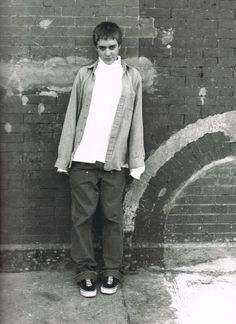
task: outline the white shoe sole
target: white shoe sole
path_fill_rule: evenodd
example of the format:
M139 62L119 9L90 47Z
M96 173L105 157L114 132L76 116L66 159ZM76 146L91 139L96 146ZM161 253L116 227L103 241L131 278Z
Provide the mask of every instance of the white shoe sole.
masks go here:
M80 292L83 297L88 297L86 298L95 297L97 293L97 289L96 289L93 291L86 291L80 288Z
M117 293L116 292L118 288L118 286L117 286L113 288L107 288L103 286L101 286L101 293L110 295L111 294Z

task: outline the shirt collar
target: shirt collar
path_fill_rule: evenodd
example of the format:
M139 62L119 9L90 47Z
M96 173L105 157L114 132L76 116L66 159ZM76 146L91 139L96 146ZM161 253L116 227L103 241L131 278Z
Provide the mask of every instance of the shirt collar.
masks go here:
M88 69L92 69L93 71L93 73L96 69L99 62L99 57L95 62L90 65L87 66ZM123 70L126 71L127 69L128 67L129 69L129 65L121 58L120 60Z
M98 63L101 68L105 70L110 69L118 68L121 67L121 58L119 55L116 61L115 61L111 64L110 65L105 63L99 56L98 61Z

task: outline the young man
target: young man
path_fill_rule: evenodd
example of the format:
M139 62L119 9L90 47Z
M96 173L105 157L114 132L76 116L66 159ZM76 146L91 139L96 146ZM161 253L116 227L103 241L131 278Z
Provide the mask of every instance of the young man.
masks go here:
M142 84L141 77L138 71L124 62L119 55L122 39L121 29L113 22L102 22L93 30L93 39L98 55L98 59L93 65L82 67L79 71L74 82L66 114L58 150L58 158L55 165L59 172L68 172L70 179L72 202L72 219L73 225L71 239L71 255L77 266L76 280L80 286L80 293L87 298L96 296L97 266L95 259L92 236L92 221L99 201L103 218L102 225L103 235L103 264L101 293L110 294L115 293L122 276L123 238L123 224L122 203L126 178L126 171L128 167L131 175L138 180L144 169L143 121L142 116Z

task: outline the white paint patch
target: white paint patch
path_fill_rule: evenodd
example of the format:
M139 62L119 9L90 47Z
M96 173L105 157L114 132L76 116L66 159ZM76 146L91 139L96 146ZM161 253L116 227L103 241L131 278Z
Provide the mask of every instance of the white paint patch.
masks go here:
M202 87L204 88L200 88L199 93L200 100L202 105L206 104L205 103L206 96L207 92L206 88Z
M166 45L172 42L174 37L174 29L172 28L167 29L169 30L161 29L160 28L161 40L162 44L165 45Z
M7 122L4 127L6 132L9 133L13 132L12 131L12 125L11 124Z
M47 19L45 19L41 21L40 22L39 24L41 28L46 29L52 24L53 20Z
M158 31L156 27L155 26L155 18L152 17L148 18L143 18L139 17L139 20L138 27L140 30L140 35L143 35L140 37L150 38L154 39L157 37Z
M153 93L155 90L153 86L155 80L157 76L157 72L153 65L153 64L148 58L144 57L134 57L132 58L127 58L125 61L132 66L133 66L138 69L140 73L142 78L143 90L144 91L148 93Z
M231 257L224 257L226 258L221 258L205 263L201 263L197 265L186 266L178 267L178 271L193 272L212 272L216 274L216 273L220 271L223 272L235 272L236 270L236 259Z
M209 116L204 119L200 119L196 122L187 126L174 134L165 142L151 155L149 157L145 163L146 169L140 180L132 182L129 191L126 193L124 201L124 212L125 225L124 229L126 232L130 232L134 231L134 224L136 213L140 200L148 186L150 179L155 176L158 170L178 152L188 144L196 141L206 134L210 134L218 132L222 132L229 137L231 142L236 142L236 111L230 111L222 114L218 114L213 116Z
M206 272L201 273L202 269L208 269L208 262L203 266L195 265L193 274L188 272L188 269L191 273L193 270L186 267L186 273L179 273L175 275L166 276L165 285L169 292L172 298L172 307L176 309L177 323L186 324L235 324L236 312L235 306L236 294L236 281L235 272L230 273L227 266L232 266L233 260L223 259L222 264L214 265L215 272L218 276L215 276ZM234 262L234 271L235 269L235 260Z
M42 91L38 94L42 96L47 96L57 98L58 96L57 92L53 91Z
M226 164L227 163L231 162L236 161L236 156L230 156L223 159L211 162L211 163L205 166L200 170L194 173L187 181L183 183L176 189L166 205L163 208L164 213L168 215L168 214L173 207L176 201L183 196L184 190L190 185L200 178L204 177L208 171L217 166Z
M167 189L166 188L162 188L159 193L158 196L160 198L164 196L165 196L165 195L167 191Z
M16 62L12 60L7 63L3 62L0 62L0 86L7 90L9 95L14 94L17 92L21 93L25 91L48 88L50 95L54 92L63 93L71 91L72 86L75 76L80 68L81 67L92 63L92 60L88 58L76 56L70 56L66 58L54 57L45 61L36 61L23 59ZM155 90L153 86L157 73L157 72L152 62L147 57L133 57L126 59L127 63L137 68L141 73L143 85L143 91L150 93Z
M45 111L45 107L43 103L40 103L38 106L38 114L40 115Z
M25 95L24 94L21 98L22 102L22 105L27 105L27 104L29 100L27 96Z

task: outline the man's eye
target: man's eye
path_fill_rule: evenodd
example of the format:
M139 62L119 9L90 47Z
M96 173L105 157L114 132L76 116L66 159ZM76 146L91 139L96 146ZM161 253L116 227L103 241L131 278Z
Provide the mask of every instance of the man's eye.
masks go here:
M99 46L99 50L104 51L105 51L106 47Z
M116 46L114 45L109 47L110 50L114 50Z

